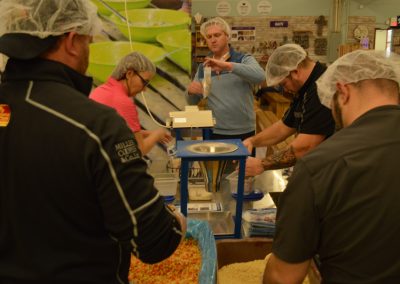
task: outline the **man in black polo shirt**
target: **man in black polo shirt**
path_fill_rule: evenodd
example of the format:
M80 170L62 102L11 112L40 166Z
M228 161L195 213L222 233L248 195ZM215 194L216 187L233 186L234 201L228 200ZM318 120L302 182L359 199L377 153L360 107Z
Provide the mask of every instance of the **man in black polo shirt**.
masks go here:
M399 101L400 79L400 55L386 58L384 53L373 51L359 50L345 55L332 64L317 82L319 98L324 105L331 107L337 124L344 127L296 163L293 173L285 190L280 197L273 248L264 275L264 283L301 283L306 274L312 257L318 253L321 264L320 272L324 283L346 283L395 284L400 283L400 264L399 260L400 242L400 228L399 224L400 208L400 178L398 166L400 158L400 110Z
M256 135L244 140L244 144L250 152L256 147L269 146L277 144L283 141L291 135L296 134L296 138L292 141L288 147L272 154L263 159L248 157L246 164L246 176L252 176L259 175L265 170L269 170L290 167L294 165L297 159L303 156L308 152L334 133L335 125L332 115L329 109L321 104L318 97L315 82L323 73L327 68L320 63L312 61L307 55L306 51L300 46L296 44L286 44L276 49L269 58L266 68L266 78L268 86L281 85L285 91L293 94L293 101L282 119Z

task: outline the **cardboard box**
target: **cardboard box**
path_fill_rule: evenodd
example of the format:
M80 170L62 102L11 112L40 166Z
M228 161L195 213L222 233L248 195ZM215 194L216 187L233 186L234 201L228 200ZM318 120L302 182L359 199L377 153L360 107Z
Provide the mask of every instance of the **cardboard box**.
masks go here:
M247 262L259 259L264 259L266 255L272 251L272 239L264 238L247 238L243 239L232 239L220 240L216 241L217 253L217 259L218 269L226 265L239 262ZM316 268L314 263L312 263L308 275L311 284L321 284L321 279L318 271Z

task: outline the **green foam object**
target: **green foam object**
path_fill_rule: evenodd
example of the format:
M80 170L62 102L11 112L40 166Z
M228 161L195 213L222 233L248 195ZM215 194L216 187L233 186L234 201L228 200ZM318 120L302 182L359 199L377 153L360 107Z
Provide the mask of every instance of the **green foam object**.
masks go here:
M157 35L165 32L183 29L187 29L191 19L187 13L179 10L161 9L134 9L127 11L127 16L130 23L128 30L128 25L115 15L114 14L109 17L111 21L113 21L119 30L129 39L129 29L133 41L148 42L156 42L156 37Z
M163 48L167 51L167 57L173 61L187 71L190 72L191 66L191 35L188 29L183 29L185 30L170 31L159 34L156 38L159 43L162 44Z
M142 8L146 7L150 4L151 0L127 0L127 10ZM123 14L125 10L125 0L105 0L103 1L114 9L120 12ZM92 0L92 1L97 7L100 14L108 16L112 14L112 13L104 4L97 0Z
M107 41L105 42L98 42L90 44L90 51L88 73L96 79L102 82L106 81L121 58L134 51L140 52L150 59L155 64L156 64L165 58L166 51L162 48L149 44L137 42L132 42L132 50L130 43L126 41Z

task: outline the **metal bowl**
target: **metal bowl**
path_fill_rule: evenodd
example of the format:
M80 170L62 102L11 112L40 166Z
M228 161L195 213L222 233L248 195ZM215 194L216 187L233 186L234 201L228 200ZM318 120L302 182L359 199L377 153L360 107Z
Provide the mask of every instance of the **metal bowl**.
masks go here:
M219 154L230 153L236 151L238 148L238 146L234 144L219 142L204 142L202 143L198 143L187 146L187 150L194 153L203 154Z

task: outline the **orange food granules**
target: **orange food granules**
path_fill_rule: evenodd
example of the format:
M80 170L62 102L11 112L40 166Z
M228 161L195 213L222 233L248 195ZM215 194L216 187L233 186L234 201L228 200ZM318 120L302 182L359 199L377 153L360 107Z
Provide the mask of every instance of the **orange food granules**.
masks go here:
M131 257L131 262L129 274L129 279L132 283L139 284L151 284L166 283L183 284L198 283L198 277L201 265L201 254L197 240L191 239L185 239L168 259L156 264L146 264L142 262L133 255Z

